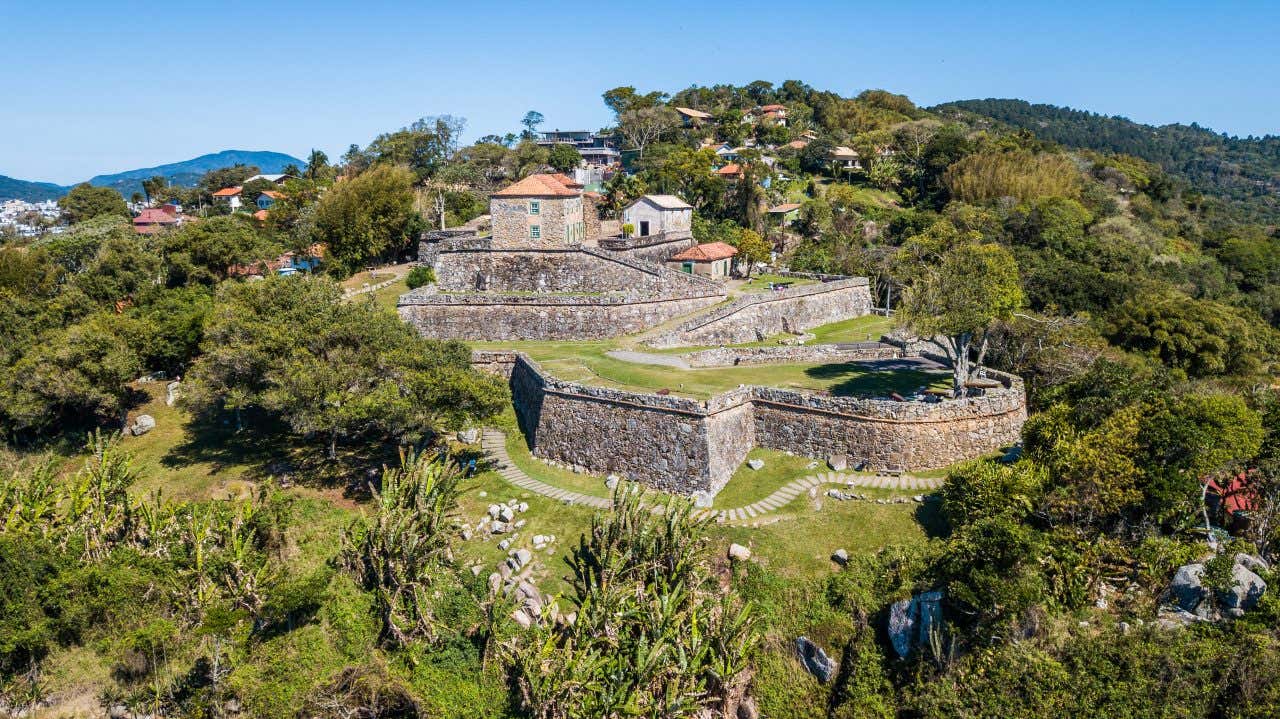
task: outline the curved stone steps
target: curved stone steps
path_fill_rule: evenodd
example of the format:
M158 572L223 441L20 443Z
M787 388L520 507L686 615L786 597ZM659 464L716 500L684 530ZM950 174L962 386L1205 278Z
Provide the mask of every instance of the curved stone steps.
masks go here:
M699 509L699 516L709 516L716 522L737 524L742 523L755 523L764 515L774 512L813 489L827 484L848 487L918 491L929 491L939 488L943 483L942 479L903 475L899 477L858 475L833 472L823 472L789 482L763 499L743 507L728 509ZM610 499L562 489L534 479L514 465L506 449L506 435L497 429L484 429L481 438L481 447L494 461L497 473L514 486L567 503L607 510L612 504ZM654 511L660 511L661 507L654 507Z

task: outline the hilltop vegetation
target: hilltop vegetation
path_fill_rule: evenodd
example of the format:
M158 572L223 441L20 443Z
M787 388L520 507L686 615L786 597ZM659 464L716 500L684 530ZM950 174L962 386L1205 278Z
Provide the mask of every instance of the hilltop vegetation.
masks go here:
M1249 215L1274 224L1280 219L1280 136L1238 138L1213 132L1194 123L1154 126L1137 123L1120 116L1107 116L1065 107L1008 99L984 99L947 103L930 109L944 117L955 117L982 125L981 118L989 118L1003 124L1033 132L1036 136L1071 148L1134 156L1158 165L1171 175L1184 181L1210 201L1223 201Z
M138 236L113 205L81 191L69 232L0 246L0 411L8 469L0 479L0 691L10 707L78 699L166 716L856 717L1275 716L1280 710L1280 604L1270 563L1280 554L1280 407L1275 367L1280 321L1280 250L1274 228L1218 206L1235 201L1204 180L1132 155L1085 149L977 117L920 109L905 97L876 89L848 98L794 81L652 92L624 86L607 91L627 167L605 180L602 205L611 216L644 192L676 193L695 206L694 236L774 251L790 269L865 275L902 328L938 336L955 361L954 390L978 363L1023 375L1032 405L1020 452L952 467L937 501L810 514L820 495L768 530L704 526L679 502L660 518L638 508L623 484L616 511L593 518L548 499L521 496L450 436L464 426L496 422L514 433L502 384L469 368L465 345L419 339L369 297L344 297L334 283L370 264L411 254L419 231L475 219L492 189L568 161L517 133L460 146L460 118L426 118L353 147L336 163L314 152L260 223L239 212ZM528 504L529 530L561 535L530 588L485 575L510 552L471 523L509 495ZM164 394L134 379L156 371L184 376L183 396L167 414L183 426L114 442L106 437ZM326 241L324 275L246 280L244 268ZM244 165L206 173L194 189L149 184L151 197L196 198L253 174ZM1202 581L1189 613L1170 611L1172 577L1193 562ZM799 636L826 650L839 667L821 682L797 658ZM890 628L904 613L931 621L905 634ZM1205 502L1207 479L1225 487L1231 501ZM841 545L868 550L828 564L823 557ZM729 540L752 547L753 558L726 559ZM799 204L792 222L767 212L780 202ZM129 457L130 446L146 449L149 477ZM183 502L139 489L174 484ZM715 172L727 143L737 172ZM710 115L685 125L677 106ZM1260 597L1241 581L1271 583Z

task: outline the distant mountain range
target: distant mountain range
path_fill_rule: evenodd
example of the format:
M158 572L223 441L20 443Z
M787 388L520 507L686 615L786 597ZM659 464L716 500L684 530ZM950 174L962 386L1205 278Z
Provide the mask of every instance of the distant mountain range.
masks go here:
M152 167L96 176L88 180L91 185L111 187L127 198L135 192L142 192L142 180L158 175L166 177L172 185L194 186L202 175L208 171L241 164L257 166L262 173L278 173L290 164L300 168L306 165L304 161L286 154L267 151L227 150L204 155L189 160ZM32 202L61 197L72 187L50 183L24 181L0 175L0 201L8 199L19 199Z

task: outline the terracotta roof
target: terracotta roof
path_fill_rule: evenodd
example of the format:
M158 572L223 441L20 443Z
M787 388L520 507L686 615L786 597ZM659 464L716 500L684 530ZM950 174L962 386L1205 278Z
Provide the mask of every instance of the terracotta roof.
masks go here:
M836 146L831 152L832 157L840 159L859 159L859 154L854 150L845 146Z
M771 112L786 111L786 106L779 104L771 104L762 106L759 109L764 112Z
M141 225L152 224L175 224L179 221L175 216L168 213L161 209L155 208L149 208L141 211L139 215L133 219L133 223Z
M798 209L801 207L801 203L783 203L769 209L768 213L787 213Z
M267 210L259 210L253 213L254 218L259 221L265 221L268 216Z
M737 163L730 163L716 170L715 173L723 176L736 175L743 175L742 169Z
M235 187L230 187L221 189L213 193L213 197L227 197L238 196L241 192L241 187L237 186Z
M275 200L281 199L284 195L282 192L270 190L266 190L260 194L265 195Z
M715 261L729 258L738 254L738 250L732 246L722 242L712 242L694 246L669 258L674 261Z
M550 175L570 189L574 189L575 188L580 189L584 186L572 178L562 173L555 173Z
M492 197L572 197L580 194L577 190L572 189L554 175L550 174L535 174L527 177L497 192L493 193Z
M798 139L787 143L786 147L788 147L799 150L805 148L809 143L805 140Z

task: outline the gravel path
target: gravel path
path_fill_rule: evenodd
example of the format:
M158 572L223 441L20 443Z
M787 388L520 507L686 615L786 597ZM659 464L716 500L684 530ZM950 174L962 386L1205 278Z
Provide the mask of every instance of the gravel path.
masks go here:
M684 370L688 370L692 368L681 356L650 353L629 350L611 350L605 353L609 357L623 361L642 364L666 366Z

